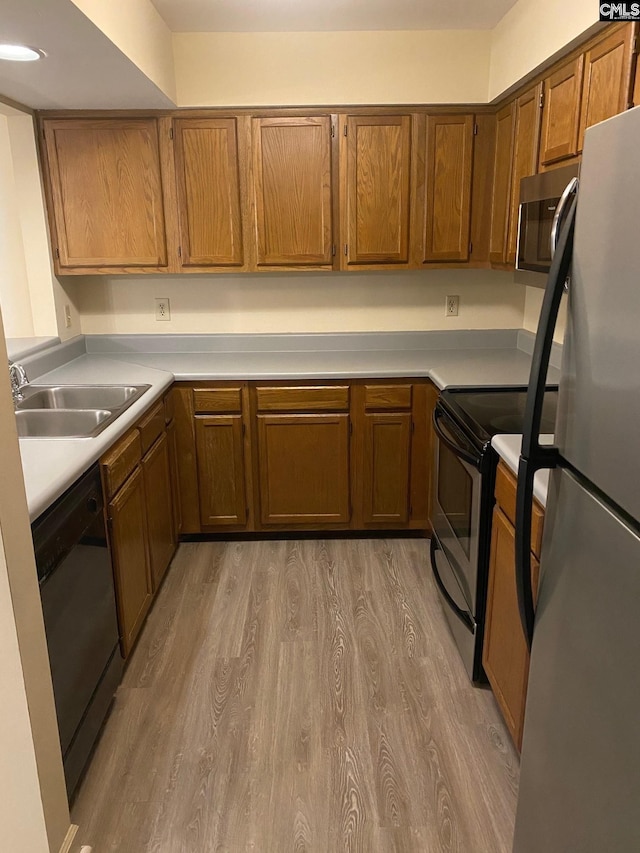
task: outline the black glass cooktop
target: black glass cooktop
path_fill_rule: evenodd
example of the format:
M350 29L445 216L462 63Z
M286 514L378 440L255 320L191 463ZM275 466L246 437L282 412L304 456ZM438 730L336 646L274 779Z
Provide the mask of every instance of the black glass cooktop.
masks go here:
M526 388L516 387L494 389L479 388L449 389L443 391L440 398L447 409L461 425L483 444L491 439L493 435L504 433L522 433L527 393ZM541 434L554 433L558 392L556 388L549 388L545 393L541 425Z

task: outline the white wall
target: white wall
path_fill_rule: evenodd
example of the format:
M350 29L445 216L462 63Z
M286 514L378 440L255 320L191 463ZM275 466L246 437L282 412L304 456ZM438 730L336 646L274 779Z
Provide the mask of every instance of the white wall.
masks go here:
M536 333L544 293L543 289L527 286L526 290L523 320L523 328ZM561 343L563 342L566 325L567 311L567 297L563 296L560 308L554 336L554 341Z
M359 104L468 103L486 102L488 87L490 31L457 31L269 33L176 33L173 37L178 105L183 106L243 106Z
M513 283L509 273L478 270L446 271L354 273L261 274L228 276L154 276L83 278L74 282L75 299L81 314L82 332L88 334L113 333L220 333L415 330L482 328L519 328L522 323L525 289ZM155 297L169 297L171 304L171 322L156 322L154 312ZM450 294L460 295L460 311L458 318L446 318L444 313L445 297Z

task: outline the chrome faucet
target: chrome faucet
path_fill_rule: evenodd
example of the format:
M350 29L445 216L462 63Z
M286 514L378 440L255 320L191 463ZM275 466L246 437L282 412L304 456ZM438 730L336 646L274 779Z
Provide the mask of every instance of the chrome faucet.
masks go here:
M9 360L9 372L11 383L11 388L14 406L24 400L23 389L27 386L29 381L24 367L18 363L14 363Z

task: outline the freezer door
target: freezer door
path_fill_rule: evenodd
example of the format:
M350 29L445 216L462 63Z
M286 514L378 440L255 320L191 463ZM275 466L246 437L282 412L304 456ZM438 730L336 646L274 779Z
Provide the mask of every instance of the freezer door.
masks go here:
M638 463L640 410L640 287L638 266L640 203L640 106L587 130L580 181L573 260L569 293L569 314L563 357L563 372L560 389L556 438L561 453L575 468L636 520L640 520L640 468Z
M640 537L564 470L553 471L542 556L541 581L533 642L522 754L520 787L513 853L628 853L640 850L640 821L637 814L640 795L640 628L637 617L640 600Z

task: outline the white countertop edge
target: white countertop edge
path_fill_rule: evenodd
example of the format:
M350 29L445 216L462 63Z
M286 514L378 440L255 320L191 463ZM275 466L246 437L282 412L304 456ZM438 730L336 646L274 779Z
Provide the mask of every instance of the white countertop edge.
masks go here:
M517 475L522 441L522 434L499 434L492 438L492 446L511 471ZM546 507L549 479L549 470L542 470L537 472L534 478L534 497L540 503L542 507ZM540 436L540 443L550 445L554 443L554 435L545 434Z

